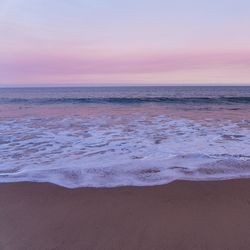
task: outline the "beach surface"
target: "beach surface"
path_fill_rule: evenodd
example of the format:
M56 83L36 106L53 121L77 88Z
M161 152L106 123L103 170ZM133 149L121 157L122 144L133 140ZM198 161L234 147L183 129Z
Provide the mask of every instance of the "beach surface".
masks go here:
M94 188L67 189L52 184L32 183L16 183L0 184L0 250L19 250L92 249L137 249L230 249L250 249L250 180L243 179L241 180L213 181L198 182L186 181L177 181L164 186L144 187Z

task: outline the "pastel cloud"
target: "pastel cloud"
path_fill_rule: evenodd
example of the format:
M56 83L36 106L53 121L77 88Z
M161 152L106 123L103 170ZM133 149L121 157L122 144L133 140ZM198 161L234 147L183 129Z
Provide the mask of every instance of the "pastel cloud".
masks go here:
M129 56L95 57L74 56L52 55L42 55L26 58L13 58L0 63L0 71L1 77L7 81L14 82L26 77L27 75L31 79L44 79L45 83L53 81L55 78L61 81L66 78L72 82L81 82L81 80L87 79L91 76L95 75L98 83L100 75L105 82L112 81L112 77L119 76L124 79L127 74L133 82L133 76L144 75L145 77L155 75L157 80L157 74L162 76L161 82L169 82L168 76L173 75L179 76L180 80L185 81L186 74L180 76L184 72L191 72L194 77L202 71L207 73L221 70L221 72L230 71L236 74L241 74L250 68L250 53L244 52L239 53L196 54L198 53L175 54L133 55ZM250 73L244 77L250 77Z

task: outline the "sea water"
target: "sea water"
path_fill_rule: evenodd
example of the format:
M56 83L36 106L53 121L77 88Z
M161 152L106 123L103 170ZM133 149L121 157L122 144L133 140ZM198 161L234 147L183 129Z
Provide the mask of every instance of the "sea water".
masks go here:
M146 186L164 184L177 180L218 180L250 177L250 87L188 87L93 87L71 88L0 88L0 182L32 181L37 182L49 182L71 188L84 187Z

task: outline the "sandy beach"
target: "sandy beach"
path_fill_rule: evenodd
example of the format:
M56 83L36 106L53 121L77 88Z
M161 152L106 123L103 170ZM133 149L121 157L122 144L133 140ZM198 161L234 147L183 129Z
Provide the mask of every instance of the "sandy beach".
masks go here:
M28 183L0 184L0 250L15 250L90 249L137 249L235 249L250 249L250 179L237 180L202 182L178 181L164 186L144 187L126 187L107 189L82 188L74 189L68 189L50 184Z

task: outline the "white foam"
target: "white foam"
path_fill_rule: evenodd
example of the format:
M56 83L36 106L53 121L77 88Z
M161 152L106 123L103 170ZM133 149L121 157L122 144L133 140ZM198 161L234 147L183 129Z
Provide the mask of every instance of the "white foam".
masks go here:
M201 122L185 119L170 119L167 115L151 116L131 116L129 117L107 116L89 118L85 117L51 118L34 118L2 119L0 125L0 182L30 181L55 183L69 188L80 187L110 187L131 185L136 186L142 186L163 184L178 179L207 180L214 179L225 179L250 176L250 136L249 121L245 120L237 123L229 121L209 120Z

